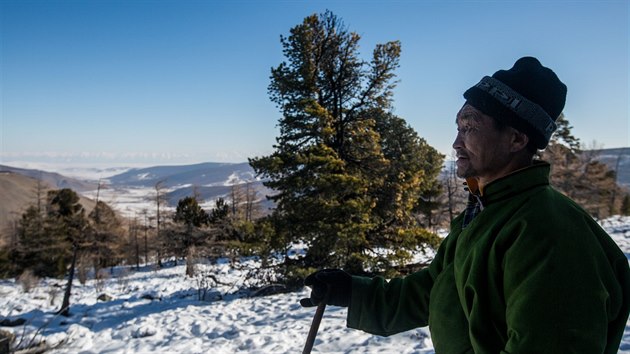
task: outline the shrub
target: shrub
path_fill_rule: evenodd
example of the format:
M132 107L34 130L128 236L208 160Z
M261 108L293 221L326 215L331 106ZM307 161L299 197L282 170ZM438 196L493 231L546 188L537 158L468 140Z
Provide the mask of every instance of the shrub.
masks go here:
M34 275L33 271L29 269L27 269L17 278L17 282L21 285L23 290L25 293L29 293L34 287L36 287L39 282L39 278L38 277Z

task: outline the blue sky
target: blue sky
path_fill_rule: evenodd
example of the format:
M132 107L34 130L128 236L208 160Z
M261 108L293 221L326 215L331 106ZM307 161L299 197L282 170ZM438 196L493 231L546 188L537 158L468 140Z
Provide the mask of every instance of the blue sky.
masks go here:
M273 1L269 0L233 1L11 1L1 0L1 73L0 163L37 160L55 162L176 164L212 161L235 162L270 153L278 132L276 125L281 113L268 98L270 69L283 61L279 37L311 14L331 10L351 29L361 35L361 54L368 59L375 44L399 39L403 45L394 104L396 114L404 119L433 146L448 156L455 133L454 116L463 103L462 93L484 76L511 67L515 60L524 55L537 56L543 64L553 69L569 87L565 115L574 127L573 132L587 145L610 147L629 146L629 2L600 0L568 1Z

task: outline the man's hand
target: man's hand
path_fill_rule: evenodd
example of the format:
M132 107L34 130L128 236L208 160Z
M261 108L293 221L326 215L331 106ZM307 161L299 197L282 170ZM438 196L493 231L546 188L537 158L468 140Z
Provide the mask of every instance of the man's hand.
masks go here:
M309 307L316 306L323 302L329 305L347 307L350 303L352 287L352 277L344 271L339 269L324 269L311 274L305 279L304 284L312 288L311 294L309 298L304 298L300 300L300 304L304 307Z

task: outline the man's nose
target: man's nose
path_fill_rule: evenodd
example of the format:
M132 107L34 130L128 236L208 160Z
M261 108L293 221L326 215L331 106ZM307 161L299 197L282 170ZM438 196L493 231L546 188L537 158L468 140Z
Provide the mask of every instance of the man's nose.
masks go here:
M453 148L457 150L458 149L463 148L463 142L461 136L462 135L458 132L452 145Z

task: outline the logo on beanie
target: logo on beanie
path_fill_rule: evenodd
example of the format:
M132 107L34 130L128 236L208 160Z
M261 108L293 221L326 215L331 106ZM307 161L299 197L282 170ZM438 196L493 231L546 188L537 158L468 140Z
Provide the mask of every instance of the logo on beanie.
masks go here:
M545 127L543 132L541 132L547 142L557 126L554 121L544 109L539 105L529 100L500 81L491 77L485 76L475 87L485 92L513 112L518 116L528 122L532 127Z
M494 86L487 80L483 80L476 85L476 86L485 91L505 106L510 108L511 110L515 111L521 102L521 98L510 96L505 92L501 90L496 86Z

